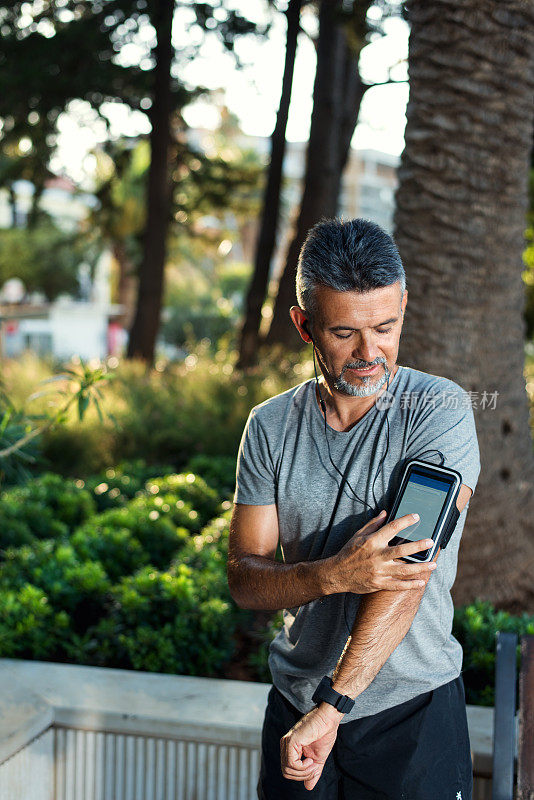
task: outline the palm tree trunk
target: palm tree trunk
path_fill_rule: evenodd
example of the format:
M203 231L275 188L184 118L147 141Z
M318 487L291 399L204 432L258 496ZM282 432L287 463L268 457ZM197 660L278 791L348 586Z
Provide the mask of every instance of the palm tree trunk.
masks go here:
M291 237L284 268L279 281L270 328L265 340L267 344L279 343L296 348L302 344L289 316L289 308L296 303L295 282L299 253L309 229L323 217L334 217L337 211L342 171L345 165L365 88L360 79L358 69L359 53L355 53L348 45L346 31L339 16L339 2L324 0L320 7L316 73L313 101L313 109L307 155L303 195L295 229Z
M159 329L163 290L163 283L166 252L166 240L169 223L171 198L171 186L168 162L170 138L171 88L171 73L172 51L171 34L174 5L170 0L157 0L152 20L157 36L155 55L156 63L154 71L154 93L151 114L151 160L148 178L147 213L143 258L140 268L136 311L128 342L127 358L143 358L149 365L153 363L156 337Z
M246 298L244 323L241 332L237 368L245 368L251 366L256 360L262 306L265 300L272 257L274 251L279 217L283 161L286 147L286 131L291 95L298 35L300 28L300 13L303 0L290 0L286 12L287 19L286 52L280 103L275 127L271 139L271 157L264 196L262 216L256 248L253 277Z
M466 603L479 596L505 609L534 609L534 464L524 377L524 290L521 278L530 148L532 143L534 72L534 4L516 0L440 0L436 3L416 0L407 4L411 27L409 55L410 87L405 147L399 172L395 236L407 273L409 300L400 351L400 362L456 381L472 394L483 468L466 523L454 593L455 603ZM484 404L484 392L496 394L496 408Z

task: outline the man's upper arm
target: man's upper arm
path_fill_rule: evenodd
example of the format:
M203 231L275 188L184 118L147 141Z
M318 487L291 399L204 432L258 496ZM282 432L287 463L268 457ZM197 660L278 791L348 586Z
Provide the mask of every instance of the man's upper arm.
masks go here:
M472 494L472 489L467 485L462 483L456 502L456 505L460 513L461 513L469 501Z
M234 561L245 555L257 555L269 558L274 560L279 536L278 518L276 505L248 505L235 503L230 525L229 548L229 561Z

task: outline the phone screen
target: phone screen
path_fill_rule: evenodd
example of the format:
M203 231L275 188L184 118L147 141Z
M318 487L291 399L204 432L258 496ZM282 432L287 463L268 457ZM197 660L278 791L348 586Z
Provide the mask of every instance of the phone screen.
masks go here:
M401 531L399 535L402 539L410 541L417 541L424 538L432 538L437 523L445 503L452 484L447 480L425 475L412 471L396 513L394 519L412 513L418 513L420 518L417 522Z

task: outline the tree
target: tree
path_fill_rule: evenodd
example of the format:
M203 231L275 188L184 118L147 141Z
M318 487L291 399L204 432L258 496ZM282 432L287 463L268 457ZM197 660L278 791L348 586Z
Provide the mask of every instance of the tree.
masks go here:
M249 286L246 298L244 319L240 335L238 368L248 367L253 363L257 350L262 308L266 294L272 257L274 252L279 219L282 172L286 146L286 132L291 95L298 34L300 30L300 16L303 0L289 0L286 12L287 24L285 61L280 102L275 127L271 136L271 154L264 194L259 234L257 238L253 276Z
M167 233L171 207L170 163L171 120L198 92L186 89L175 74L199 52L197 42L176 52L171 43L171 30L175 8L188 8L194 15L190 25L217 36L227 50L233 52L236 39L243 35L266 32L221 1L213 3L177 2L173 0L108 0L104 3L87 0L65 0L61 3L0 3L3 43L0 61L0 114L4 121L2 134L3 144L12 139L18 141L22 134L39 141L44 164L51 153L57 120L72 99L84 99L105 119L101 106L107 101L126 103L130 108L148 113L151 121L151 161L147 184L147 216L137 309L128 354L140 356L151 364L160 315ZM133 43L145 51L138 64L127 64L122 56L125 46ZM154 34L152 42L142 35L151 28ZM39 136L32 137L32 125L39 125Z
M269 344L279 343L299 347L300 341L288 314L290 306L296 303L295 280L299 252L309 229L323 217L333 217L337 213L342 174L347 161L351 142L364 94L369 85L362 82L359 72L359 57L369 34L367 11L372 4L372 0L356 0L351 4L341 3L337 0L322 0L319 11L319 36L317 44L317 63L310 134L307 152L303 194L294 231L287 250L285 265L279 280L270 328L265 340Z
M163 281L166 252L166 241L170 218L171 196L171 181L168 161L171 136L170 130L172 105L171 82L171 68L173 56L172 31L174 4L166 0L155 0L151 21L155 29L157 41L154 53L155 61L150 118L151 126L150 141L151 157L148 177L147 200L147 222L144 237L143 259L140 268L136 311L129 337L127 353L128 358L139 357L151 365L154 358L155 343L159 327L163 290Z
M453 599L464 604L479 596L511 611L534 610L534 467L524 376L524 289L521 278L530 148L532 143L534 72L534 5L516 0L439 0L433 3L413 0L407 4L411 33L409 51L410 97L407 113L406 142L399 172L395 236L407 273L409 298L399 360L424 371L449 377L462 385L477 402L474 410L481 453L482 470L465 529Z

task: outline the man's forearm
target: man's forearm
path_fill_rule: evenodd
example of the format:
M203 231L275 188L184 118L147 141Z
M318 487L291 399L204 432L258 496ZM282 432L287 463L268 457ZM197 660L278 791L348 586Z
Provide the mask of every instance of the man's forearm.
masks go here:
M361 601L349 640L334 672L333 679L333 689L354 698L363 692L370 684L388 658L407 633L415 616L426 586L420 589L392 592L380 591L362 596Z
M229 561L228 572L230 591L235 601L244 608L263 610L276 610L300 606L331 593L334 589L330 576L331 572L329 559L285 564L262 556L248 555L240 558L235 564Z

